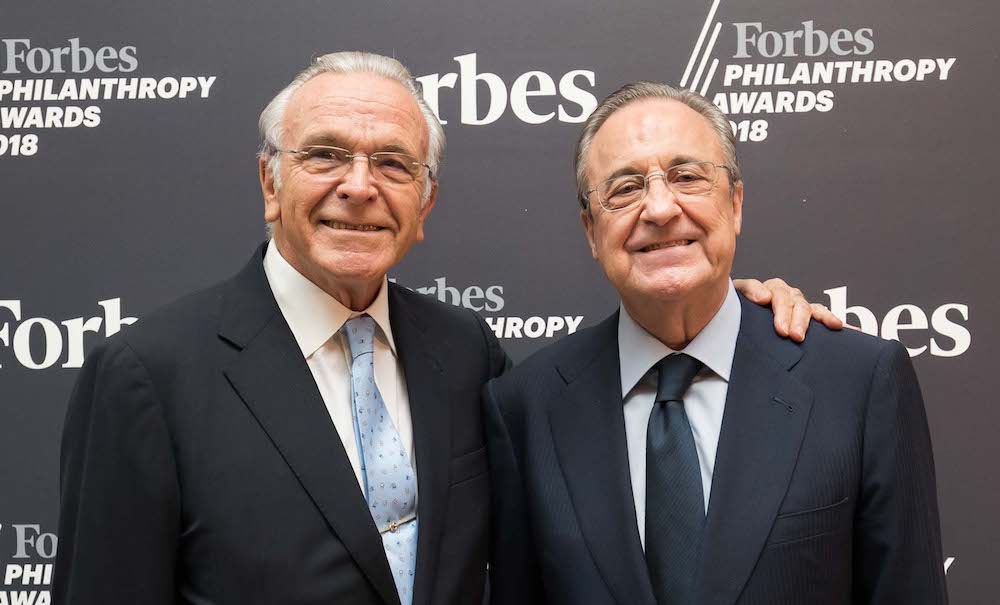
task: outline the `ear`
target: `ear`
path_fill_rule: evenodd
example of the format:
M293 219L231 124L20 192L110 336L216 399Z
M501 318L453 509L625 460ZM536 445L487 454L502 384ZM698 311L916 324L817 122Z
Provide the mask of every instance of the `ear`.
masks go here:
M597 248L595 243L594 226L593 218L587 210L581 210L580 216L583 224L588 242L592 253L592 257L596 260L598 260Z
M264 202L264 217L267 222L277 222L280 218L280 207L275 186L273 173L270 167L270 163L267 158L263 157L258 159L259 167L259 176Z
M739 181L734 185L733 198L733 221L734 231L736 235L740 234L742 223L743 184L743 181Z
M430 180L431 190L427 200L420 209L417 217L418 221L416 237L416 241L424 241L424 223L434 206L438 190L438 182L436 178Z

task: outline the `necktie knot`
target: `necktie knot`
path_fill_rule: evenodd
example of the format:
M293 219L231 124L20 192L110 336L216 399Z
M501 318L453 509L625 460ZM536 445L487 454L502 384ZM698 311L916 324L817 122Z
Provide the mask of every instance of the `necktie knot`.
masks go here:
M661 403L682 401L694 378L704 365L700 361L684 353L675 353L664 358L657 364L658 372L658 383L656 397L656 402Z
M353 360L364 354L373 352L373 344L375 329L375 323L372 317L368 315L363 315L350 319L346 322L343 329L346 336L351 354Z

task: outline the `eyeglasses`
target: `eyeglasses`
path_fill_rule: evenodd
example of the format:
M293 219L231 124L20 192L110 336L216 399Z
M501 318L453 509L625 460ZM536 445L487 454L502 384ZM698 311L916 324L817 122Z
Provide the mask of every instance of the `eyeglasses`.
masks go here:
M718 177L718 168L732 171L729 166L716 164L705 161L680 164L673 166L664 172L659 172L648 175L632 174L616 176L603 181L597 188L584 192L588 199L590 194L596 192L601 206L608 212L616 212L632 207L644 199L649 189L649 183L654 178L663 177L665 183L675 196L682 198L688 198L706 195L713 191Z
M420 177L425 169L430 173L429 164L419 162L417 158L405 153L384 151L370 154L353 153L346 149L332 146L315 145L304 147L300 150L277 150L278 152L295 155L300 161L303 169L311 174L336 178L347 174L356 158L365 158L374 177L385 182L401 184L410 183Z

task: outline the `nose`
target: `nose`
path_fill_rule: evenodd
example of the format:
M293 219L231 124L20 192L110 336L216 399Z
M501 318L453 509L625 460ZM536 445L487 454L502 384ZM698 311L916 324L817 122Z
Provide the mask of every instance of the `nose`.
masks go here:
M665 173L655 173L647 176L647 192L642 203L643 207L640 217L644 220L662 226L680 214L682 210L677 202L677 197L667 183Z
M368 156L358 155L353 158L347 173L342 178L336 189L337 197L342 201L358 204L374 201L379 194L371 171Z

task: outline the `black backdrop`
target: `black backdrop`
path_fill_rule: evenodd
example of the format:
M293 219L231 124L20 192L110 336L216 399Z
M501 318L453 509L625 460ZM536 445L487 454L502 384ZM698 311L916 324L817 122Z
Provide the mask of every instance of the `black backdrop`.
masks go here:
M339 3L296 0L249 9L243 2L4 3L0 10L0 277L0 560L5 577L0 604L15 591L48 590L47 567L54 551L58 493L58 442L67 399L83 354L108 334L160 304L235 272L263 236L262 203L256 177L257 115L269 98L315 55L335 50L364 49L398 57L436 94L450 146L426 240L392 274L399 282L460 304L480 307L517 360L578 326L596 323L618 304L586 247L573 194L572 149L582 121L599 99L631 79L653 79L695 87L729 110L738 134L746 181L744 236L740 238L736 275L781 276L873 332L903 341L911 350L924 391L934 440L950 592L954 603L990 603L1000 590L993 549L999 541L997 455L996 323L989 319L995 306L998 214L993 199L997 51L992 43L996 5L980 1L818 2L707 0L692 3L534 2Z

